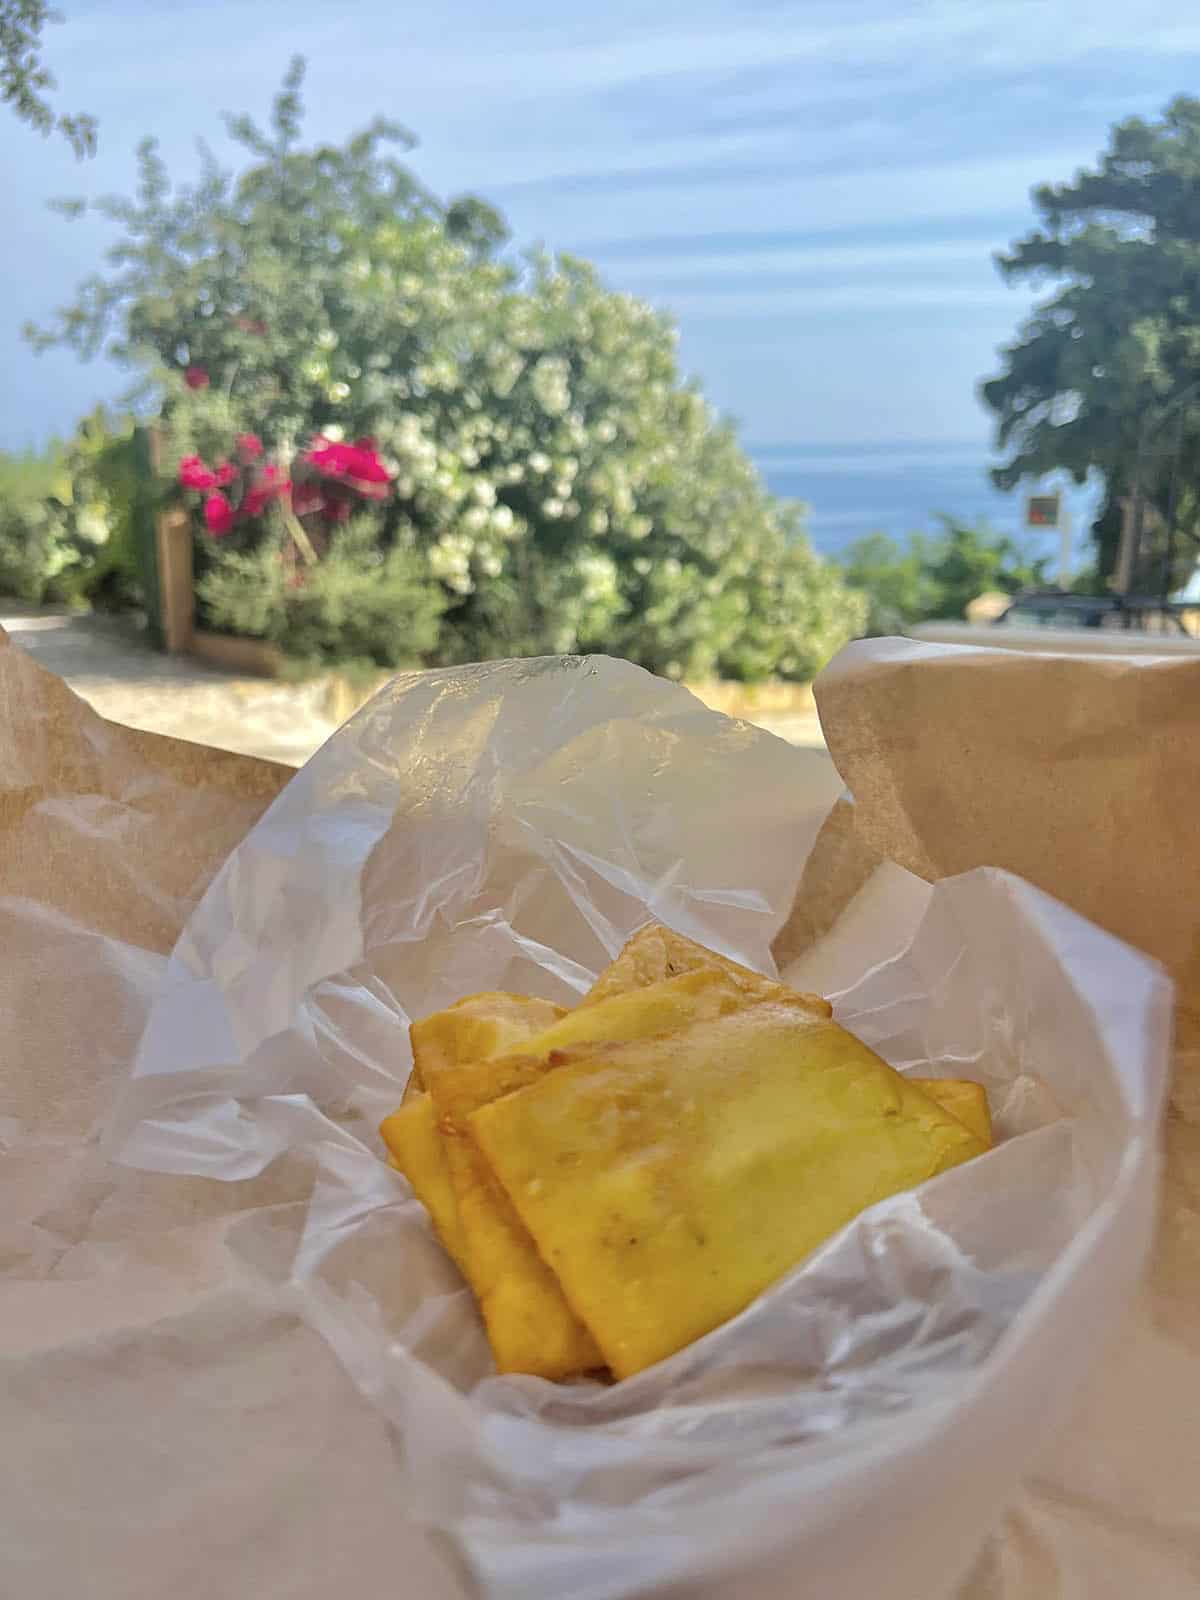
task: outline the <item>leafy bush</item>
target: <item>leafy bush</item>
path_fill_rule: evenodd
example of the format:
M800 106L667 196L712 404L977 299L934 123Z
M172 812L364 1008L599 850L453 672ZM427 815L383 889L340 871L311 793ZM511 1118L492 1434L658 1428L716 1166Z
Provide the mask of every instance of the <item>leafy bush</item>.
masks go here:
M0 502L0 593L35 605L66 598L65 574L78 564L79 554L67 524L66 508L52 500L35 500L27 503Z
M34 603L59 602L116 606L137 603L141 593L135 538L135 513L139 488L132 423L115 424L99 409L83 421L68 445L52 444L42 455L0 456L0 592Z
M423 556L399 543L381 551L376 519L363 513L334 535L324 559L309 567L299 563L285 538L264 538L251 549L220 551L197 586L204 620L218 630L265 639L280 646L301 665L309 667L382 668L418 665L434 646L444 601L440 588L431 581Z
M100 608L119 609L141 604L144 599L137 540L137 519L141 496L145 491L132 419L112 419L100 407L81 422L67 448L76 535L81 554L78 573L74 575L74 595Z

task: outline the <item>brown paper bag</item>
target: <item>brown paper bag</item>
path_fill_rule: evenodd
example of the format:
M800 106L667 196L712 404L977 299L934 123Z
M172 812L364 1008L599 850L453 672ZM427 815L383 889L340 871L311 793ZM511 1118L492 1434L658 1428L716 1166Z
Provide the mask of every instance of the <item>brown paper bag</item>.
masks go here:
M1144 1296L1080 1407L1076 1423L1028 1486L964 1594L964 1600L1041 1600L1050 1595L1174 1600L1200 1592L1200 1085L1200 831L1194 810L1200 789L1200 659L1057 656L879 640L851 646L817 679L816 698L827 742L848 791L828 817L805 869L794 912L774 946L782 966L818 940L880 862L888 858L931 881L982 865L1004 867L1060 898L1099 925L1159 958L1178 985L1177 1052L1165 1137L1166 1164L1156 1259Z

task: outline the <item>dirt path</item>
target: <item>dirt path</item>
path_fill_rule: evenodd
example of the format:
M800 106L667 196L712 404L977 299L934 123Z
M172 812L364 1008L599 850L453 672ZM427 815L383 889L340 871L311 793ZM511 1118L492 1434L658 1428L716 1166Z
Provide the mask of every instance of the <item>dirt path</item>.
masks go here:
M137 727L294 765L303 764L337 726L320 712L320 686L284 684L230 676L199 663L166 656L150 648L138 630L122 621L107 618L22 612L0 599L0 626L41 664L58 675L105 717Z
M58 675L105 717L136 727L300 766L338 726L323 713L320 684L290 684L234 677L196 662L166 656L150 648L137 629L123 620L31 610L0 598L0 626L39 662ZM800 746L823 752L824 745L815 713L756 717L759 724Z

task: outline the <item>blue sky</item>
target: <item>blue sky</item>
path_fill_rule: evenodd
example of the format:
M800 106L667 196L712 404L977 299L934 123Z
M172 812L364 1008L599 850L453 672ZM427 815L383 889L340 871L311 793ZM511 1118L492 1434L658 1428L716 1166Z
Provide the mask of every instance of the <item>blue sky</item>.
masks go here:
M1155 111L1175 92L1200 90L1200 9L1185 0L874 0L654 0L598 0L587 8L546 0L448 0L432 4L187 0L61 0L68 20L47 35L62 108L94 111L100 122L99 157L77 165L61 141L43 141L5 115L0 125L8 231L6 312L0 320L0 448L36 443L123 386L113 370L60 355L36 357L18 339L23 319L44 317L92 265L108 236L99 220L69 225L43 208L48 195L117 192L129 185L137 139L155 133L173 171L193 172L197 133L232 158L218 118L222 109L264 111L291 52L306 54L311 135L339 138L379 111L397 117L421 136L415 166L437 192L477 191L502 205L518 238L591 255L614 285L640 293L677 314L683 359L751 441L870 443L893 440L984 442L989 428L973 392L1029 304L1028 293L1001 284L990 257L1030 224L1029 188L1093 161L1114 118Z

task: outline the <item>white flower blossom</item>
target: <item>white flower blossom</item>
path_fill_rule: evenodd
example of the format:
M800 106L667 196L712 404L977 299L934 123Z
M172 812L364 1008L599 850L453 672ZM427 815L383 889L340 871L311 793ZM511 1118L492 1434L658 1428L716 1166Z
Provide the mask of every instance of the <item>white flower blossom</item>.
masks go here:
M565 359L559 356L543 356L535 363L530 376L530 384L535 398L543 411L552 416L563 415L570 407L569 368Z
M582 555L578 563L578 571L583 579L583 597L586 602L591 603L615 597L617 593L617 574L615 565L609 557L595 552Z

